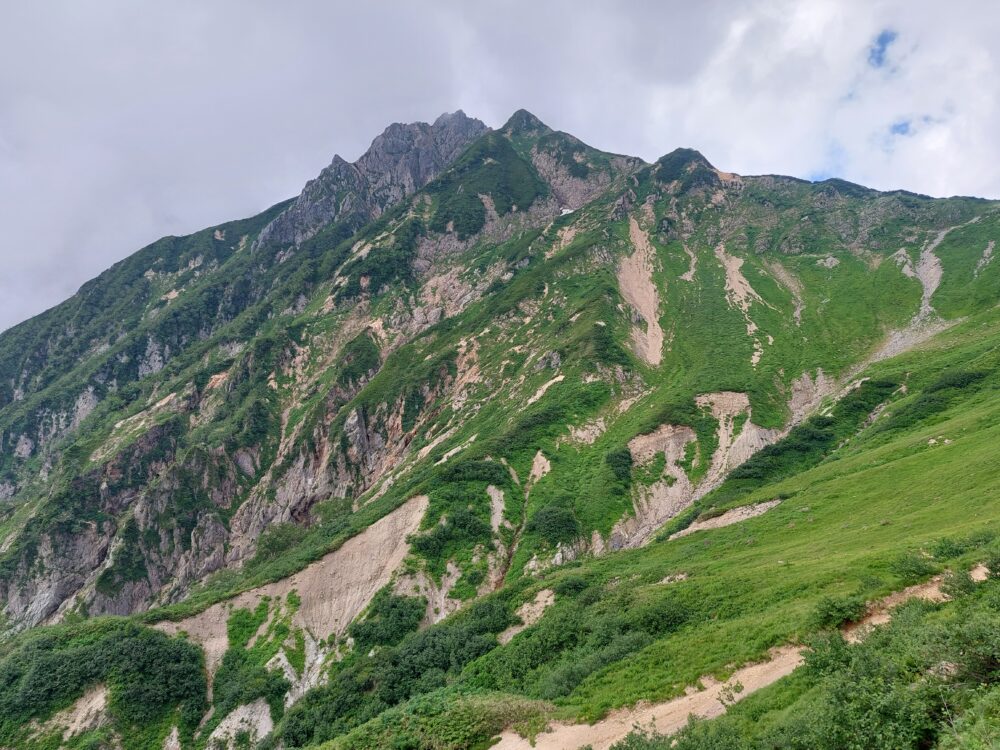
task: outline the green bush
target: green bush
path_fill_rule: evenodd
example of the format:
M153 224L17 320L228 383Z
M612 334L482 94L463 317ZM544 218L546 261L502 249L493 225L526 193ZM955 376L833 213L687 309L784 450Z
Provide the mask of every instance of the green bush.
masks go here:
M588 580L582 576L576 575L571 575L561 578L553 587L554 592L561 597L573 597L585 590L589 585Z
M510 624L511 618L505 607L497 598L473 604L458 615L429 629L409 634L397 645L379 649L372 657L357 650L343 661L333 666L328 684L310 691L302 700L291 707L274 733L273 742L288 748L301 748L321 743L343 734L410 698L432 692L453 681L465 666L497 646L495 635Z
M380 362L380 350L371 337L366 331L350 341L344 348L341 354L340 370L337 377L338 384L345 386L356 383L370 373L378 369Z
M630 481L633 462L632 456L628 448L622 448L608 452L605 457L605 462L612 470L617 480L622 483L628 485Z
M349 633L355 641L355 647L365 653L375 646L389 646L397 644L409 633L416 631L424 615L426 607L426 599L400 596L393 594L389 588L383 588L374 597L363 620L352 623L349 628Z
M964 537L947 537L939 539L932 548L932 554L937 559L943 560L956 558L970 551L984 547L992 541L996 536L993 531L987 529Z
M547 710L544 704L509 695L499 694L465 695L453 689L436 691L416 698L397 708L391 709L334 742L329 750L369 750L373 748L390 748L394 750L466 750L470 748L486 748L497 735L510 726L538 730L542 726Z
M286 522L273 525L264 530L258 539L256 552L249 565L254 567L275 559L301 542L307 534L307 530L303 527L291 522Z
M824 628L838 628L847 623L856 621L863 617L866 611L866 602L864 598L858 595L836 597L826 596L816 605L812 618L812 623L815 627Z
M223 718L239 706L263 697L268 702L273 720L280 718L284 710L284 697L291 685L281 672L268 670L244 647L228 649L215 676L213 687L214 718Z
M526 531L537 535L552 546L562 542L569 542L577 538L580 533L580 524L570 509L558 506L545 506L536 511L530 518L526 526Z
M76 624L37 629L7 644L0 659L0 744L11 747L22 746L32 720L44 720L56 711L68 706L92 686L104 684L109 690L109 711L113 727L122 738L125 748L142 748L148 743L160 744L163 738L150 736L170 716L177 716L182 738L189 740L206 708L206 685L201 651L195 645L122 619L102 618Z
M941 591L951 599L957 599L975 592L976 584L968 573L964 571L945 571L941 585Z
M416 553L426 558L435 572L442 572L446 561L452 553L462 547L475 545L477 543L488 543L492 538L492 530L489 524L466 508L458 508L449 513L445 518L444 522L436 525L429 532L411 538L411 549Z
M898 557L890 564L890 569L902 579L905 584L912 584L923 581L935 573L937 569L933 563L921 554L915 553L909 553Z

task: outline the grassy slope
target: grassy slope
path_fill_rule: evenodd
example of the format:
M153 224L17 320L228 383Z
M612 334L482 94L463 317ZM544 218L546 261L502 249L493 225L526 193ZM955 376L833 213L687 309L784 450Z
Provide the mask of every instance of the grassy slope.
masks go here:
M863 591L870 597L898 588L903 581L891 568L895 558L940 538L1000 527L1000 478L993 465L1000 428L1000 398L994 374L991 385L939 416L932 425L919 424L905 433L880 440L860 439L820 466L740 498L739 505L784 496L789 497L780 507L748 522L584 563L587 573L605 579L631 580L636 590L663 588L653 583L672 573L686 572L690 580L670 586L692 601L712 602L719 611L710 613L712 621L671 636L587 680L564 703L580 716L592 718L610 708L639 700L666 698L704 674L760 655L769 647L806 634L814 606L823 596ZM991 313L945 335L934 347L872 368L872 374L909 373L913 381L952 366L972 367L995 363L996 336L983 340L982 326L994 329L1000 315ZM953 440L950 444L927 445L929 438Z
M554 638L559 629L546 625L564 619L564 625L582 633L607 620L608 607L638 612L669 604L685 610L689 623L584 678L569 694L555 697L554 716L580 720L597 718L610 709L643 700L662 700L678 694L704 674L726 675L737 664L763 656L770 646L805 639L814 629L815 608L825 597L858 594L870 599L912 583L914 551L938 552L918 574L926 576L943 567L958 569L984 557L986 550L972 549L952 558L936 544L944 537L957 538L1000 529L1000 479L992 465L1000 429L1000 391L995 373L939 415L902 430L868 429L819 466L739 498L739 504L785 495L785 503L765 515L740 524L573 564L549 573L517 598L527 600L541 587L552 587L561 592L541 623L467 667L457 683L493 688L481 675L513 674L504 665L506 651L519 660L536 658L531 674L513 679L529 697L542 698L539 687L571 661L583 662L594 650ZM953 329L922 350L872 367L872 375L908 377L912 395L893 404L882 419L887 424L944 370L985 368L996 364L1000 312L990 311ZM795 676L770 690L784 708L809 686ZM665 576L685 572L688 580L665 585L659 583ZM443 726L460 719L442 710L434 721ZM537 648L553 652L538 656Z

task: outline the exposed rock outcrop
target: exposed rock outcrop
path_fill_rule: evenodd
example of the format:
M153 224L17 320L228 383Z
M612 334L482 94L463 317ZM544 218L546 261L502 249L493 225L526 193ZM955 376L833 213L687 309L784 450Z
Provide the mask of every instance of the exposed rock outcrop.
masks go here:
M374 140L369 149L355 163L348 163L339 156L313 180L307 184L298 198L262 231L253 247L297 245L312 237L322 228L336 221L351 221L360 225L381 215L385 210L424 185L436 176L476 138L489 130L481 121L468 117L460 111L442 115L433 123L392 124Z

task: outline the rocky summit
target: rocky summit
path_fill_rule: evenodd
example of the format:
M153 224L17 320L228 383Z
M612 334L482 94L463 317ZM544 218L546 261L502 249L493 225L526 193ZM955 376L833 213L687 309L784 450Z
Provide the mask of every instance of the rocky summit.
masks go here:
M520 110L496 131L459 111L427 123L391 124L354 164L337 157L296 196L255 216L156 241L105 271L65 302L0 336L0 748L595 748L986 748L1000 736L1000 262L1000 202L871 190L848 182L729 174L692 149L678 148L655 162L600 151Z

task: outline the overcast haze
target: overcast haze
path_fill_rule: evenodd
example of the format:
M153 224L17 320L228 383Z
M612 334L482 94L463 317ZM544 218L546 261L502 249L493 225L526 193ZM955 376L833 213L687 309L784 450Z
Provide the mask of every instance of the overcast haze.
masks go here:
M100 271L162 235L184 233L254 213L297 192L337 153L352 161L390 121L428 120L459 107L496 128L520 106L598 148L654 159L679 145L697 148L720 169L748 174L770 172L815 179L837 176L881 189L904 188L937 196L960 194L1000 197L1000 74L996 41L1000 36L1000 6L985 2L791 2L501 2L292 2L177 0L167 3L108 0L23 3L0 0L0 330L59 302Z

